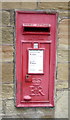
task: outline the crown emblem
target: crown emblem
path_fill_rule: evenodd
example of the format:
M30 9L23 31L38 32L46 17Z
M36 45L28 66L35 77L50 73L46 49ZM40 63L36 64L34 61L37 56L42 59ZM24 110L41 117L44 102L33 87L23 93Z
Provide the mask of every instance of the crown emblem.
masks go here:
M34 78L32 79L33 85L40 85L41 84L41 80L43 79L40 78Z

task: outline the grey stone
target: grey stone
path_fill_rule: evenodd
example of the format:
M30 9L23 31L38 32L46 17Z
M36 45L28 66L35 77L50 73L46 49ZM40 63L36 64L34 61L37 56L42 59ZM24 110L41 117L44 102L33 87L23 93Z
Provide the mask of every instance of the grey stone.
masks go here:
M2 30L2 42L5 44L13 44L13 38L14 40L13 36L14 32L12 27L3 27Z
M55 118L68 118L68 91L58 91L57 94L57 100L55 104Z
M2 11L2 25L6 25L9 26L10 24L10 12L6 11Z

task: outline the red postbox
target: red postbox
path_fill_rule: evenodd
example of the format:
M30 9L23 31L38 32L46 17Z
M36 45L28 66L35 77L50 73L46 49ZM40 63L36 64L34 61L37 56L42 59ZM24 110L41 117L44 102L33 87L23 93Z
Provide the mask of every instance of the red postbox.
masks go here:
M17 11L16 14L16 107L53 107L54 105L54 85L55 73L55 69L56 45L56 30L57 18L57 14L53 13L49 14L50 13L35 11L36 12L21 11Z

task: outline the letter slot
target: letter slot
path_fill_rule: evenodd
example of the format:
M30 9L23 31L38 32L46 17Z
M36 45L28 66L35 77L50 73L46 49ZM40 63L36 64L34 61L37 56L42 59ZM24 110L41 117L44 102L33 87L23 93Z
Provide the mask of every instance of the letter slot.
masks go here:
M51 25L49 23L48 25L46 24L47 25L41 24L43 25L39 24L30 24L32 25L28 24L23 24L22 30L23 28L22 33L23 34L45 34L50 35L50 29Z

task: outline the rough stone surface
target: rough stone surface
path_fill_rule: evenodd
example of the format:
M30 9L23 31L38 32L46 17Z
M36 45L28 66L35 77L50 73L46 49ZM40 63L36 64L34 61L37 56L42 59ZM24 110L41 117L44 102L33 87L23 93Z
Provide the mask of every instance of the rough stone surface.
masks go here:
M67 11L69 10L64 10L66 11L59 11L59 16L62 20L64 17L70 17L70 12Z
M13 28L11 27L3 27L2 30L2 43L7 44L13 44Z
M2 4L2 8L5 9L36 9L36 3L34 2L10 2L6 3L8 2L3 2Z
M2 96L2 84L0 80L0 105L3 105L1 104Z
M4 114L2 107L2 102L3 102L1 98L0 99L0 120L1 120L1 118Z
M58 30L59 34L58 33L59 41L59 45L62 44L68 45L69 44L70 46L70 42L68 40L69 36L70 38L70 33L68 31L68 25L70 21L70 19L65 19L61 20L61 22L59 24Z
M0 62L2 62L2 45L0 45Z
M2 27L0 27L0 44L2 44Z
M9 45L4 45L2 48L2 61L5 62L13 62L13 46Z
M57 61L60 62L68 62L69 58L68 57L68 51L70 54L70 51L66 50L60 50L59 48L58 53Z
M70 105L70 89L68 92L68 105ZM70 112L70 107L68 107L68 116L70 120L70 113L69 110Z
M0 62L0 85L2 82L2 62ZM0 58L1 60L1 56Z
M0 9L2 9L2 2L0 2Z
M41 115L41 118L54 118L55 112L55 108L36 108L37 113L38 117Z
M2 112L2 99L0 99L0 115Z
M6 105L6 115L21 115L19 114L23 115L24 114L24 116L27 112L25 111L29 110L31 114L35 112L35 107L34 109L30 108L21 108L17 109L14 105L14 100L7 100ZM10 108L10 106L11 106L11 107ZM24 113L24 112L25 112L26 113Z
M5 25L9 26L10 24L10 12L8 11L2 11L2 26Z
M56 90L59 90L68 89L68 80L63 81L65 80L59 80L59 78L56 82Z
M70 49L68 52L68 60L70 63Z
M2 26L2 11L0 11L0 26Z
M3 98L2 103L3 101L2 108L2 110L0 105L0 111L1 112L0 116L2 116L7 118L11 117L9 118L67 118L68 116L68 105L67 101L68 97L66 89L67 91L68 87L68 78L70 81L70 73L68 77L68 75L70 68L70 64L68 64L68 60L70 63L70 57L68 57L68 51L70 54L70 43L68 40L69 36L70 38L70 33L68 33L69 29L70 29L69 24L70 21L69 16L70 16L68 10L67 12L68 7L68 3L62 2L42 2L41 1L39 2L3 2L2 6L3 10L2 15L2 25L4 26L1 26L1 21L0 24L0 70L1 68L1 63L2 65L2 80L3 84L2 87L2 97L1 94L0 94L0 99L1 97ZM59 15L58 16L58 22L57 43L57 66L56 71L57 69L57 78L55 84L55 107L53 108L16 108L15 105L14 99L15 91L14 87L15 83L14 82L14 78L15 74L13 70L14 70L14 66L12 62L14 58L13 54L13 50L15 39L13 35L14 35L15 29L15 11L18 10L26 10L26 9L30 10L35 9L48 11L50 12L55 11L55 12L57 11ZM1 57L1 46L2 48L3 62L2 64ZM1 28L2 30L2 39L1 36ZM1 71L0 73L0 80L1 80ZM3 45L2 47L1 45L1 40ZM0 87L0 93L1 93L1 86ZM68 45L69 43L69 47L68 49ZM0 85L1 85L1 81L0 81ZM0 12L1 14L1 9ZM68 50L69 48L69 52ZM69 65L69 69L68 68Z
M57 100L55 108L55 118L68 118L68 91L61 91L63 92L58 91L57 94Z
M15 18L15 11L13 10L1 10L0 13L0 26L13 26L14 28L14 26L15 20L14 22Z
M59 49L62 50L67 50L65 51L70 50L70 46L64 44L60 44L57 48L58 51Z
M3 63L2 66L2 82L7 84L8 83L13 83L13 67L14 67L13 63Z
M68 91L58 91L57 94L57 100L55 102L55 108L21 108L17 109L14 105L14 101L12 100L7 100L6 103L6 114L5 115L9 117L12 115L12 117L16 116L16 118L54 118L52 117L57 118L68 118Z
M68 80L68 63L58 63L57 74L58 72L57 77L58 80L64 80L62 81Z
M14 105L14 101L12 100L7 100L6 105L6 115L11 116L11 115L15 116L16 115L21 118L53 118L54 114L54 108L49 108L51 109L45 108L19 108L17 109ZM10 108L10 106L11 106L11 107Z
M10 12L10 25L14 25L13 26L15 25L15 12L16 11L12 10Z
M66 2L58 2L58 5L57 2L39 2L38 4L38 8L41 9L51 9L52 11L52 9L56 10L54 9L59 10L57 9L64 10L62 9L67 10L68 8L68 3Z
M13 84L2 84L2 99L12 99L14 95L13 94L13 89L14 91L13 86Z

